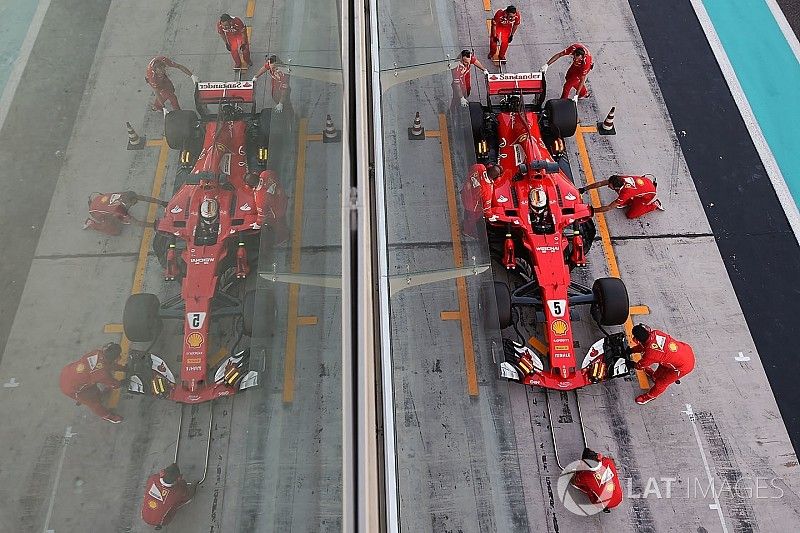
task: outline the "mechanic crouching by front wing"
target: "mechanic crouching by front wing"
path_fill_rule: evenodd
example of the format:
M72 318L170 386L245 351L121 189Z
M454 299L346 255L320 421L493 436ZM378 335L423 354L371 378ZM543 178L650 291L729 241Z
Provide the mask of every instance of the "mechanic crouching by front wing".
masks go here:
M150 476L145 485L145 492L141 510L141 514L143 521L159 530L170 522L179 508L192 500L196 490L196 485L187 483L180 472L177 464L173 463L164 469Z
M664 210L656 195L657 183L653 180L648 179L645 174L641 176L613 175L606 179L578 189L581 194L589 190L607 186L618 194L618 198L606 206L602 206L594 209L594 213L605 212L615 208L624 209L627 219L634 219L656 210Z
M590 501L594 504L603 506L603 512L608 513L622 502L623 494L614 459L603 455L588 448L584 448L582 459L585 467L575 472L570 482L574 487L587 495Z
M111 342L100 348L84 354L80 359L69 364L62 369L60 376L60 386L63 393L76 401L78 405L85 405L98 416L111 423L119 423L124 419L106 408L101 401L106 391L101 390L97 385L102 385L108 389L118 389L122 383L113 377L112 372L117 370L124 371L124 367L116 363L121 353L121 345Z
M638 370L643 370L653 382L651 389L646 393L638 396L635 401L641 405L648 403L662 394L670 385L691 372L695 364L695 357L691 346L675 339L661 330L651 329L642 323L633 327L632 333L637 344L629 350L633 353L643 353L640 359L635 365ZM650 367L654 364L658 365L655 371Z

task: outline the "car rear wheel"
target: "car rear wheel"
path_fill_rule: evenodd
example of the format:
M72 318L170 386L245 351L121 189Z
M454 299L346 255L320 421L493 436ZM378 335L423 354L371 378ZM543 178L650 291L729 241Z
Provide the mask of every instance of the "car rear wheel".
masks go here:
M497 311L500 329L504 329L512 325L512 312L511 293L508 285L501 282L494 282L494 290L497 307Z
M191 141L194 139L198 121L198 117L195 111L189 110L176 110L168 113L165 118L165 137L170 148L180 150L188 148L192 145Z
M578 122L577 107L573 101L568 99L552 99L545 102L544 111L548 118L549 122L550 135L556 138L564 138L571 137L576 131Z
M478 146L480 142L485 140L484 113L481 103L477 102L469 102L469 110L471 126L474 144L478 161L480 161L487 155L478 153Z
M160 332L161 328L161 319L159 316L160 303L156 295L147 293L132 294L126 302L123 314L123 327L125 335L128 339L134 342L150 342L154 340Z
M592 305L592 315L602 326L621 325L628 319L629 313L629 300L627 290L621 279L610 277L605 278L598 278L594 283L592 289L595 301Z

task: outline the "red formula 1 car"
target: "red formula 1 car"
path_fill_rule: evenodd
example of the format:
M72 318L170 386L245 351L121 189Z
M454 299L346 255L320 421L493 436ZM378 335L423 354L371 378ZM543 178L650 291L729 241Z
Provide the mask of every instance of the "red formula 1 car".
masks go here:
M587 265L585 258L595 236L591 207L584 203L574 184L563 140L575 133L577 125L577 111L574 103L566 98L544 101L545 81L541 72L516 74L487 74L487 104L470 103L470 114L477 161L464 188L472 188L478 201L465 202L465 223L481 218L485 219L495 278L494 294L501 328L517 327L523 306L532 307L532 321L543 330L549 353L540 353L523 342L504 340L504 359L500 366L501 376L527 384L562 390L568 390L613 377L628 375L632 368L624 333L607 335L596 343L581 361L575 352L570 308L577 305L591 305L591 315L600 326L623 324L628 319L629 306L626 288L619 278L598 278L591 289L571 280L571 269ZM462 198L469 197L470 190L462 190Z
M182 168L177 172L175 192L157 223L152 247L164 270L165 281L180 281L181 292L163 303L153 294L133 294L126 302L123 319L124 333L133 342L153 343L161 331L162 318L183 320L183 339L178 374L173 373L165 360L147 350L130 352L128 371L128 389L132 392L166 397L182 403L197 403L232 394L258 384L258 372L249 368L249 349L236 350L239 341L216 369L209 369L210 322L220 317L241 317L243 334L252 335L255 291L241 295L243 283L263 246L262 241L275 243L286 239L286 195L272 172L250 173L248 169L265 166L269 136L270 109L255 113L254 88L252 81L239 82L207 82L197 84L195 98L199 114L189 110L173 111L165 116L165 136L170 148L180 150ZM252 103L252 110L246 113L241 106Z

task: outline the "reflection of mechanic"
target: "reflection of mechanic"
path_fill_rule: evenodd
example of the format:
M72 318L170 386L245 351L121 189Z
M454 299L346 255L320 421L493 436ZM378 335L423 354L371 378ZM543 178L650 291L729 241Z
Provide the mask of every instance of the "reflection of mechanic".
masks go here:
M618 193L618 198L606 206L602 206L594 209L595 213L604 212L616 208L626 208L626 218L634 219L657 209L664 210L656 196L656 182L649 179L645 176L632 176L612 175L608 179L577 189L581 194L589 190L607 186Z
M648 403L663 393L667 387L692 371L695 364L695 357L691 346L675 339L663 331L651 329L643 324L634 325L632 333L637 344L630 349L632 353L642 353L641 359L635 365L638 370L644 371L654 384L648 392L637 397L635 403L642 404ZM657 370L652 370L651 365L658 364Z
M200 208L200 215L196 229L195 236L195 244L199 246L216 244L220 228L218 203L216 199L210 198L205 198L202 202Z
M586 447L581 457L586 469L576 471L570 482L573 486L587 495L592 503L603 505L603 512L607 513L621 503L623 498L622 489L616 467L613 459L596 452Z
M60 376L60 386L63 393L67 396L86 406L98 416L112 423L120 423L124 418L108 410L101 402L104 392L97 386L100 384L110 389L116 389L120 387L120 382L112 376L112 372L125 369L116 363L121 353L121 345L111 342L101 348L84 354L80 359L69 364L62 369Z
M177 465L173 463L161 471L150 476L146 481L144 498L141 511L143 521L159 530L163 526L169 524L177 510L192 499L196 490L196 485L187 483L181 474Z
M498 10L495 14L491 22L489 59L493 59L499 48L499 61L506 61L506 53L508 46L512 41L516 30L521 22L521 17L515 6L510 5L504 10Z
M467 97L469 97L471 90L471 67L474 65L484 72L488 71L469 50L462 50L458 64L452 71L452 75L453 95L454 101L460 101L461 107L468 107Z
M239 17L232 17L228 14L222 14L217 24L217 29L233 59L234 63L234 68L242 68L241 58L248 66L252 66L247 32L245 26Z
M265 63L254 76L252 80L254 82L264 73L269 72L272 81L271 92L273 100L276 104L275 111L279 113L282 112L285 105L291 108L289 75L278 67L283 64L275 54L265 56ZM288 112L292 112L289 108Z
M174 110L181 109L175 94L175 88L172 82L166 73L166 67L175 68L192 78L194 83L199 83L199 78L192 73L188 68L164 56L157 56L152 59L148 65L146 72L145 81L153 88L155 95L155 99L151 107L152 110L157 111L163 110L165 103L169 102Z
M578 97L583 98L589 97L590 93L585 86L588 73L593 67L593 61L588 49L582 43L573 43L565 49L553 55L541 68L542 72L546 72L549 66L560 58L568 55L572 55L572 63L567 71L565 78L565 83L562 92L561 98L568 98L572 89L576 90L576 95L572 98L577 102Z

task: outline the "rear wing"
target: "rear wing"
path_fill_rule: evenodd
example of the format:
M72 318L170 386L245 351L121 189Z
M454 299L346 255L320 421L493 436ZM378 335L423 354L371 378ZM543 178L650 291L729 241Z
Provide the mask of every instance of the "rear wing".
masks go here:
M487 79L488 95L529 94L536 94L543 93L545 89L545 84L543 76L541 72L529 72L525 73L510 74L500 73L487 74Z
M197 83L195 93L195 100L197 104L255 103L255 96L254 83L250 80L245 81L219 82L201 82Z

